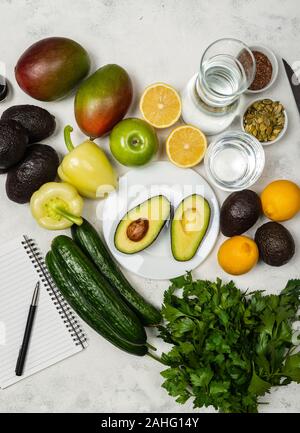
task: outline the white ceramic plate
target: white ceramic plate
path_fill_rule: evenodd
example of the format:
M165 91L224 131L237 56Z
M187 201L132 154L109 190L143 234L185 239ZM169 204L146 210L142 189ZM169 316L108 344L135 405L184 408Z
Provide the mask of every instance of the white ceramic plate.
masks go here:
M111 193L105 201L103 212L103 231L105 240L115 259L128 270L142 277L153 279L171 279L199 266L210 253L216 241L219 231L219 206L214 192L208 183L196 172L190 169L180 169L168 162L161 161L142 168L132 169L119 179L119 187L118 191ZM209 203L211 210L211 217L208 230L196 254L190 261L182 262L176 261L172 255L170 243L170 223L167 222L155 242L143 251L130 255L119 252L114 245L114 233L119 222L128 211L152 196L163 194L170 200L174 211L182 199L194 193L204 196Z

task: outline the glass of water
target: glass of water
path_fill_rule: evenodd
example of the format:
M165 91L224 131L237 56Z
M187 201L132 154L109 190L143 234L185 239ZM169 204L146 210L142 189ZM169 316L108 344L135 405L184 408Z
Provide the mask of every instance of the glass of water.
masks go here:
M251 84L255 75L255 60L253 54L246 44L239 40L231 38L225 38L213 42L204 52L201 59L199 72L190 80L182 96L182 116L185 122L193 124L199 127L205 133L209 135L217 134L225 129L230 125L237 113L238 109L239 97Z
M220 135L215 141L210 144L206 153L204 162L207 175L211 182L222 190L229 191L235 191L249 188L252 185L258 180L261 175L264 168L265 160L265 155L263 147L259 141L253 136L247 133L240 131L229 131Z

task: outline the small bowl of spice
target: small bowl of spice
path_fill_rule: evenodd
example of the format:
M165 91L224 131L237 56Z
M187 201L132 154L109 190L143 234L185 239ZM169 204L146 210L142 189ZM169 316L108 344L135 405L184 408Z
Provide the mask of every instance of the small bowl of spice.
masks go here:
M280 101L274 101L270 99L258 99L251 102L251 104L247 107L241 120L242 128L244 131L254 136L260 141L262 145L270 145L280 140L287 130L288 120L286 111L283 105Z
M277 77L278 73L278 62L276 57L274 53L268 48L264 46L260 45L261 46L250 46L250 49L252 52L256 62L256 71L255 76L251 84L247 90L247 93L258 93L267 90L275 81Z

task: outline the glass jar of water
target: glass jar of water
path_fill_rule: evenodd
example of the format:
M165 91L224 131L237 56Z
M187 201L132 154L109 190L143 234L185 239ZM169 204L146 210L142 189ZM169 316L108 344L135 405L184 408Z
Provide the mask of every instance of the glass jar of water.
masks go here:
M199 127L205 134L210 135L216 134L226 129L232 122L238 111L240 95L247 89L252 82L255 75L255 59L250 49L240 40L229 38L225 38L216 41L209 46L205 51L201 59L199 72L190 80L183 92L182 97L182 117L185 122Z
M235 191L249 188L252 185L258 180L262 173L265 163L265 154L262 144L253 136L242 131L229 131L222 134L214 141L210 144L206 153L204 162L208 178L214 185L225 191Z

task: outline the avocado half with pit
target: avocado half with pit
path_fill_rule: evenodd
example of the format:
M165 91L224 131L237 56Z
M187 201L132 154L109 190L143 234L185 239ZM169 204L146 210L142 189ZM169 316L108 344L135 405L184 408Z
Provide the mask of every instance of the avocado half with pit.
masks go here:
M193 258L197 251L207 231L209 225L211 213L209 202L200 195L194 194L187 197L180 203L175 212L171 227L171 243L172 253L175 259L179 261L187 261Z
M159 195L150 198L127 212L127 213L119 223L115 231L114 242L116 249L121 252L127 254L133 254L143 250L151 245L156 239L170 216L171 206L170 202L164 195Z

